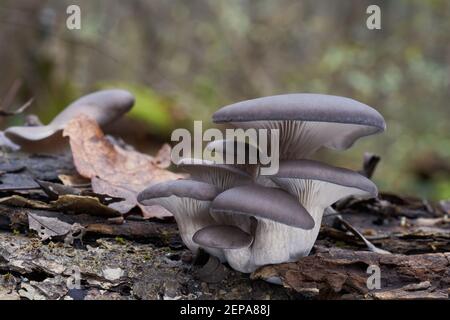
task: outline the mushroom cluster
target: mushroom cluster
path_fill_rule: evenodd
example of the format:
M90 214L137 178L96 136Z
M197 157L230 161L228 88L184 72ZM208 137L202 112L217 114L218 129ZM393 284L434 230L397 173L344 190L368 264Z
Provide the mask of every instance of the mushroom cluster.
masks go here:
M368 197L377 197L377 187L371 180L353 171L306 159L321 147L342 150L351 147L358 138L385 131L385 121L379 113L369 106L349 98L318 94L287 94L244 101L223 107L213 115L214 122L227 124L236 128L279 129L279 168L277 174L262 176L258 167L264 164L220 164L213 161L201 159L184 159L177 164L190 174L190 180L177 180L154 185L143 191L138 197L138 201L145 205L161 205L174 214L183 241L194 253L200 248L226 262L234 269L246 273L252 272L263 265L294 261L309 254L317 238L324 212L328 207L340 199L353 195ZM206 147L224 156L237 151L236 141L221 140L212 142ZM253 140L246 149L253 148L257 145Z

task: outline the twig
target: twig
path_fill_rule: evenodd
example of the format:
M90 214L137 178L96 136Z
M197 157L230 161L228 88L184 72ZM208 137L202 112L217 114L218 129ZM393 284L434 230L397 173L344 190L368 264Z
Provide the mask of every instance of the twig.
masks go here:
M26 103L16 110L14 111L8 111L1 109L0 110L0 116L4 116L4 117L16 115L23 113L33 102L34 100L34 98L29 99Z
M343 219L340 215L337 215L336 218L341 224L345 226L345 228L358 238L363 241L369 250L369 251L381 254L391 254L391 252L378 248L374 245L368 240L355 228L349 223Z
M370 179L373 175L380 160L381 160L380 156L371 153L365 152L367 153L364 153L362 170L359 171L360 173Z

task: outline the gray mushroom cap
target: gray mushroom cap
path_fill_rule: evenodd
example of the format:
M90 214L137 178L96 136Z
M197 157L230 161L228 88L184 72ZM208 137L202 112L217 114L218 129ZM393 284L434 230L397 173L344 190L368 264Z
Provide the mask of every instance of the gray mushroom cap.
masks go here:
M215 225L206 227L196 232L193 237L193 241L201 246L205 247L209 247L221 249L237 249L246 248L250 246L254 238L249 234L243 231L239 228L235 226L225 225Z
M259 157L266 157L266 155L261 155L261 150L253 143L243 142L236 139L230 140L215 140L207 144L205 149L210 152L214 151L215 154L219 154L222 161L224 164L229 158L233 160L235 165L247 165L252 164L254 165L259 163ZM243 163L238 162L241 151L243 153L242 157Z
M338 96L306 93L298 93L272 96L243 101L223 107L213 115L213 122L218 123L229 123L233 126L242 128L273 129L280 129L280 155L282 159L293 159L304 158L310 155L322 146L338 150L343 150L352 146L357 139L384 131L386 127L384 119L376 110L367 105L352 99Z
M225 172L229 172L246 178L250 178L249 174L235 167L224 164L218 164L212 161L202 159L188 158L182 158L177 164L177 166L189 172L196 171L197 169L204 170L217 169Z
M211 213L216 214L234 214L266 219L293 227L304 229L312 229L314 226L314 221L304 207L292 196L283 190L255 185L241 186L227 190L216 197L212 203L210 209Z
M194 234L199 230L205 227L216 224L214 220L210 215L209 209L212 200L216 197L219 192L218 188L213 185L201 182L190 180L174 180L153 185L147 188L138 195L138 202L144 205L157 205L161 206L172 213L177 223L181 238L187 247L196 253L199 247L192 239ZM223 261L223 253L214 248L205 248L205 250Z
M316 161L303 159L301 160L284 160L280 161L278 173L272 176L272 180L279 181L284 178L287 179L292 179L313 180L326 182L340 186L358 189L365 192L369 195L375 197L377 196L378 192L377 186L368 178L358 173L348 169L333 166Z
M376 110L367 105L352 99L344 97L330 95L307 93L297 93L271 96L248 100L226 106L217 111L213 116L213 121L216 123L237 122L283 120L295 120L324 122L347 123L364 125L374 127L374 131L383 131L386 127L384 119Z
M50 149L58 149L64 140L61 133L67 123L72 119L81 114L84 114L94 119L100 126L104 126L116 120L131 109L134 103L134 97L130 92L120 89L111 89L98 91L84 96L76 100L68 106L47 125L43 126L21 126L11 127L5 130L5 135L13 142L21 146L24 151L53 151Z
M172 180L165 182L156 184L147 188L138 194L137 201L143 205L153 205L152 200L158 198L164 198L173 196L181 198L189 198L202 201L212 201L216 197L219 192L218 188L210 184L202 182L190 180Z
M192 158L184 158L178 162L177 166L190 174L193 179L197 180L217 186L219 189L224 190L237 185L248 184L252 182L252 177L244 171L236 167L224 164L218 164L212 161Z

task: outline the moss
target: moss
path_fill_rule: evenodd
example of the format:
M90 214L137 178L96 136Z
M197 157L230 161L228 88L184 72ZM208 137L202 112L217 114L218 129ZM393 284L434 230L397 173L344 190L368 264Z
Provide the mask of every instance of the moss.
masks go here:
M126 244L126 240L124 238L120 237L116 237L115 240L118 244L124 245Z

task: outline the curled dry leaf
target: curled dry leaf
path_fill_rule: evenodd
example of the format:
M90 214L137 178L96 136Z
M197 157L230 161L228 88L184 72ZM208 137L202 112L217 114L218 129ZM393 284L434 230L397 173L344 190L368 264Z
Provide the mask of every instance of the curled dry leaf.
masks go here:
M125 203L121 205L117 203L112 205L119 211L123 213L127 212L133 207L137 205L136 194L146 187L153 184L165 181L178 179L183 176L161 168L161 163L168 162L131 150L125 150L107 140L103 132L95 121L84 115L80 115L69 122L64 130L63 135L69 139L75 165L80 175L92 179L93 192L107 194L111 196L126 198ZM170 215L167 211L150 207L143 207L145 217L162 217ZM167 154L164 150L161 154Z
M72 187L60 184L50 182L46 181L36 180L36 181L47 196L52 200L58 200L60 196L68 195L72 195L90 197L97 198L101 204L108 205L112 203L120 202L126 199L122 198L112 197L105 194L100 194L86 190L82 190ZM82 199L81 197L74 199ZM84 199L79 201L85 201Z
M120 216L120 213L113 209L101 203L99 199L94 197L77 195L60 195L57 200L47 203L40 201L28 199L17 195L12 196L3 198L0 199L0 204L10 206L44 210L59 211L72 214L86 214L105 217L115 217Z

